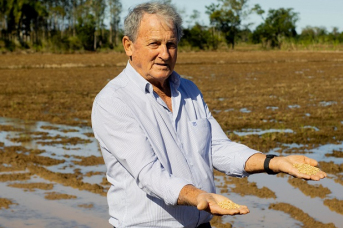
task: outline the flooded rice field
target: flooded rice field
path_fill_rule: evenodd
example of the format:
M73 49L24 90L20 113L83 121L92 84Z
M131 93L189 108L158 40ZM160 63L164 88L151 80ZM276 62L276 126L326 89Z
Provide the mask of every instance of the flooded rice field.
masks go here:
M276 175L258 174L243 179L228 177L216 172L217 192L226 195L236 203L246 205L251 209L249 215L215 217L211 222L214 227L343 227L343 52L267 52L180 53L175 70L184 77L193 80L201 90L210 109L230 139L247 145L262 152L281 155L302 154L318 160L321 169L329 174L327 178L318 182L305 181L281 174ZM122 54L103 53L99 54L61 55L36 54L26 55L0 55L0 227L109 227L106 194L109 185L106 179L106 169L90 126L90 116L93 99L103 86L123 69L126 63L126 56Z

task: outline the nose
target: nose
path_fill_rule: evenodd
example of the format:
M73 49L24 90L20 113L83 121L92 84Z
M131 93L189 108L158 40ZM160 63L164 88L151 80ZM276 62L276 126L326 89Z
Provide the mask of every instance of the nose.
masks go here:
M160 49L159 58L160 58L165 61L167 61L169 59L170 55L169 50L167 46L168 45L162 44L164 45L160 45Z

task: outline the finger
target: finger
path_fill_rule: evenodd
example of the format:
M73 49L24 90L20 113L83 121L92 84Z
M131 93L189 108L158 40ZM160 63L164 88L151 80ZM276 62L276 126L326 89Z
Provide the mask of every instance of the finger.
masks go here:
M247 206L243 205L241 205L239 209L240 210L240 214L246 214L250 212L249 208Z
M318 164L318 163L315 159L309 158L305 156L305 164L308 164L312 166L317 166Z
M327 176L326 172L321 171L317 174L322 176L320 177L322 178L326 178Z
M313 180L317 181L326 177L327 177L327 174L325 172L319 171L317 174L313 175L311 175L311 180Z
M241 204L239 208L231 209L227 209L219 207L219 208L215 207L211 207L212 209L210 210L215 211L216 216L217 215L233 215L246 214L250 212L250 211L247 206Z
M234 215L241 214L240 210L238 208L236 209L226 209L220 208L220 209L215 211L214 214L219 215Z

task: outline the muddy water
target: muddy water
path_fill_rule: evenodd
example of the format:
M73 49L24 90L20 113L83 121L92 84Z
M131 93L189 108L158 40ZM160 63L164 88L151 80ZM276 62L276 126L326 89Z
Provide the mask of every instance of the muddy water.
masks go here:
M15 146L19 148L10 152L19 155L32 155L39 151L38 156L48 159L49 162L41 163L34 159L27 159L27 165L16 166L15 163L2 159L0 176L5 175L28 174L28 179L18 181L15 177L5 181L0 181L0 198L7 199L12 202L7 209L1 204L0 217L0 227L108 227L108 211L105 194L109 184L104 180L106 170L101 158L97 143L93 137L91 128L51 124L47 122L37 122L23 121L19 119L0 118L0 127L4 130L0 131L0 147L1 151ZM234 227L298 227L306 225L306 217L300 218L293 218L290 213L270 208L272 204L284 203L289 204L299 209L324 227L343 227L343 215L325 205L324 201L330 199L343 200L343 185L335 181L341 177L334 174L329 174L329 178L316 182L305 182L304 185L312 185L318 188L328 188L330 193L321 198L315 194L311 196L299 187L293 187L289 181L292 177L284 175L269 176L265 174L250 175L247 182L240 184L238 178L231 178L216 174L216 181L218 188L218 193L225 194L236 203L249 206L251 214L240 216L224 216L219 223L212 223L216 227L221 227L226 223L230 223ZM306 149L307 156L326 162L343 163L343 157L335 157L325 156L326 153L343 150L343 144L328 144ZM266 132L256 129L247 129L242 132L235 131L235 134L240 135L263 134L282 130L272 129ZM19 183L28 185L35 183L45 183L52 184L53 188L35 187L29 188L24 185L13 187ZM63 182L56 175L74 175L75 183ZM283 150L306 147L306 145L288 144L282 144ZM287 134L293 134L292 129L286 129ZM277 153L278 148L274 148L270 153ZM55 199L47 196L57 194ZM96 191L91 186L101 188ZM3 157L9 152L4 152ZM63 195L60 199L57 195ZM58 163L53 161L63 161ZM252 191L247 191L248 187Z
M10 205L8 209L1 208L0 213L0 227L110 227L108 223L108 209L105 194L96 194L89 191L83 190L70 184L58 183L52 178L46 175L42 177L42 172L32 173L31 169L23 166L21 171L8 171L0 172L0 176L4 174L16 174L31 173L30 178L24 181L20 181L13 179L3 182L0 181L0 198L10 199L14 203ZM95 164L90 166L81 162L83 157L101 157L97 143L93 137L86 136L92 131L89 127L84 128L61 125L53 125L46 122L29 122L16 119L0 118L0 126L12 126L15 131L0 131L0 141L4 145L0 147L0 151L13 146L23 146L29 150L23 154L30 155L30 149L45 151L39 154L39 156L56 160L64 160L64 162L54 165L48 164L41 166L54 173L78 173L83 183L97 184L101 184L106 170L104 164ZM46 183L53 184L53 188L49 190L45 189L30 188L30 191L24 187L12 187L8 185L17 183ZM13 162L9 164L2 161L0 165L3 169L17 168ZM32 160L27 160L28 165L38 165ZM11 153L22 154L23 152L19 150ZM67 197L58 198L58 195L62 195ZM68 142L69 141L65 139L75 139ZM50 195L57 195L55 198ZM26 139L28 136L30 140Z

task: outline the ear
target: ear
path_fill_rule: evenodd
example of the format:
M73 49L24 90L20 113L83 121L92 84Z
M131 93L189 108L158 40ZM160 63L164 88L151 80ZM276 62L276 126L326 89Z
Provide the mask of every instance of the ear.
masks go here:
M122 40L122 43L127 56L131 57L133 52L133 43L129 38L128 36L124 36Z

